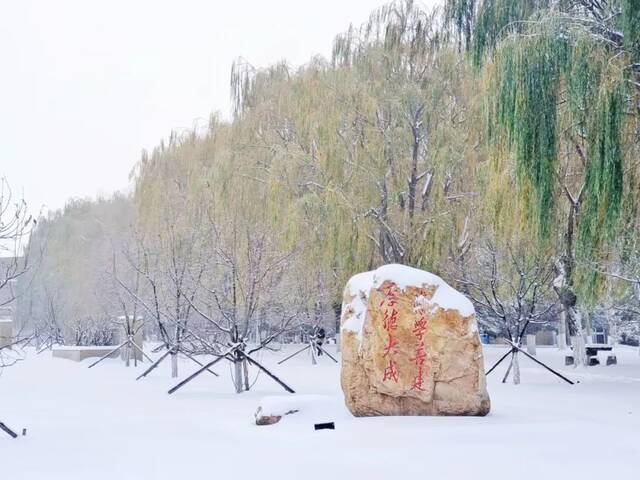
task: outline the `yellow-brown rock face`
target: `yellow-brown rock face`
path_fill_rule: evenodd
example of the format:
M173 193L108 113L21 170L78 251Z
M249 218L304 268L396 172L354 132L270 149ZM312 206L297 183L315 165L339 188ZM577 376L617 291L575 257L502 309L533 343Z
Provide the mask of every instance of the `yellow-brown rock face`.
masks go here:
M486 415L490 409L490 400L486 388L482 353L473 306L469 300L438 277L427 272L400 265L386 265L375 271L356 275L350 280L345 289L341 322L342 364L341 381L347 407L355 416L394 415Z

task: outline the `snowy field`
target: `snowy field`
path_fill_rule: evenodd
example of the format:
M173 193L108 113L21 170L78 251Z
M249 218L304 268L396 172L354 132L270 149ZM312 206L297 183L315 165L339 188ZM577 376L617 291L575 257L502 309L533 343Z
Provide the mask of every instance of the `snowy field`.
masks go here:
M264 375L258 376L252 392L237 395L233 392L228 365L216 365L220 378L205 373L171 396L165 392L177 382L170 378L168 361L144 380L134 381L142 367L126 369L120 360L107 360L89 371L90 359L77 363L41 354L5 370L0 378L0 420L17 430L28 429L27 436L14 440L0 432L0 480L106 479L199 479L203 478L264 479L391 479L395 478L482 479L558 479L627 479L640 472L640 359L637 348L617 347L619 366L574 369L563 367L563 356L555 349L539 347L537 356L580 383L572 387L526 359L521 359L523 385L500 384L506 361L488 379L493 411L485 418L439 417L352 418L344 407L339 382L339 366L324 357L315 368L304 354L280 366L275 363L296 347L288 347L279 352L262 354L261 360L300 394L318 395L306 411L284 417L278 425L257 427L253 415L262 397L288 394ZM492 364L504 351L503 347L490 346L485 349L485 365ZM335 421L336 430L313 431L314 422ZM191 373L195 366L186 360L181 363L181 375Z

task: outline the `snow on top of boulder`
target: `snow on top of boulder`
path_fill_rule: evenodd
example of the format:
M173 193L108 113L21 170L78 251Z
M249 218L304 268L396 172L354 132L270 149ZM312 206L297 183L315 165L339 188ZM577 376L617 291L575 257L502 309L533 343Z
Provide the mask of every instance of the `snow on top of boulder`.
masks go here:
M437 287L433 296L430 302L438 305L445 310L450 309L459 311L462 316L468 316L475 313L473 305L469 299L461 293L450 286L444 280L438 276L428 272L407 266L396 264L391 264L380 267L374 271L373 280L373 287L378 288L387 280L392 281L396 286L402 290L409 286L421 287L426 286L433 286Z
M353 331L358 333L358 339L361 340L362 332L365 318L369 292L372 287L374 280L374 276L375 270L354 275L348 282L346 287L353 298L350 303L352 310L352 314L342 326L343 330ZM345 309L344 303L341 309Z
M392 281L399 289L403 290L410 286L419 287L429 286L436 287L434 294L429 303L436 305L446 310L450 309L459 311L462 316L468 316L475 313L473 305L469 299L446 283L443 279L436 275L425 271L399 264L387 264L373 271L365 272L354 275L348 282L346 287L353 298L349 305L352 309L352 314L342 325L343 330L356 332L361 342L369 293L372 288L378 288L386 281Z

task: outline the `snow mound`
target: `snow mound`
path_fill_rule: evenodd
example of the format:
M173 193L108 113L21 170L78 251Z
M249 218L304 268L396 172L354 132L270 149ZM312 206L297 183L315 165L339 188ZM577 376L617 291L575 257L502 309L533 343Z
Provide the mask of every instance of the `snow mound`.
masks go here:
M361 341L366 312L369 293L372 289L378 288L386 281L392 281L399 289L403 290L410 286L417 287L436 287L434 295L428 302L445 310L458 310L462 316L469 316L475 313L473 305L467 297L449 285L441 277L425 271L399 264L387 264L373 271L365 272L354 275L348 282L346 287L350 297L354 297L348 305L343 304L342 309L351 308L352 314L342 325L342 330L357 332L358 340Z
M334 398L322 395L305 395L293 394L295 395L277 396L269 396L262 398L254 415L256 419L271 417L278 417L274 424L283 416L299 412L306 422L332 420L336 415L337 411L342 410L342 408L337 408L336 402ZM270 422L257 424L273 424Z

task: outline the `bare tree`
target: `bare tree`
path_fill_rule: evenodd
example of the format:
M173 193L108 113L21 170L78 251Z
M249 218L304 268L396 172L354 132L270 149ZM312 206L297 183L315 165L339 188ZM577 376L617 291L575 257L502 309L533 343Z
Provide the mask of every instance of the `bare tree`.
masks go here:
M457 282L473 302L477 310L480 323L504 338L511 347L511 362L503 379L504 383L511 372L515 384L520 384L520 371L518 359L518 353L528 326L534 324L543 324L548 322L557 305L552 291L553 266L549 257L542 255L531 255L523 248L514 249L509 244L503 249L497 249L493 243L486 241L483 245L475 249L473 259L459 266L455 277Z
M54 345L60 345L64 344L64 336L61 315L64 308L64 301L57 288L49 285L43 285L43 298L45 310L44 315L36 319L34 326L34 332L36 336L36 346L39 353L43 350L49 349Z
M120 286L134 301L135 308L141 308L154 324L162 342L161 348L165 348L165 354L138 378L145 376L169 355L171 359L171 374L174 378L178 376L178 356L182 354L199 364L194 355L201 352L200 344L212 345L189 326L194 316L193 306L200 289L200 281L207 268L208 262L206 251L203 247L203 233L198 224L191 225L182 229L175 225L167 222L158 238L150 239L138 236L135 252L124 252L129 264L135 273L134 282L127 282L114 270L113 274L116 281Z
M610 330L609 334L614 337L623 333L630 336L636 335L640 342L640 251L635 236L621 235L615 254L610 254L610 260L602 264L592 264L588 267L609 278L612 282L612 289L618 293L612 296L614 297L608 310L616 313L616 315L609 314L608 318Z
M196 313L211 327L222 335L216 342L220 347L236 346L230 359L234 366L234 384L237 393L249 390L251 385L248 374L249 355L269 346L276 339L286 331L299 313L290 298L295 290L293 285L286 285L285 277L295 251L281 252L267 232L247 222L239 222L236 218L225 229L226 233L222 234L215 222L209 216L213 250L213 261L210 272L199 279L202 292L196 299L188 299ZM263 320L267 320L270 328L265 336L255 335L256 343L248 346L248 340L252 331L258 331Z
M31 228L35 225L35 221L28 211L26 203L23 199L14 199L13 193L6 179L2 177L0 181L0 320L5 316L12 321L14 316L15 304L18 295L17 282L30 268L28 251L26 244ZM0 369L6 366L12 365L23 357L17 348L31 340L33 334L27 334L23 327L17 332L12 332L5 338L0 338Z

